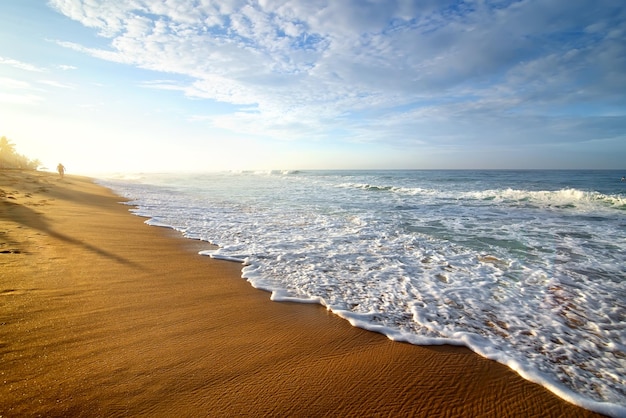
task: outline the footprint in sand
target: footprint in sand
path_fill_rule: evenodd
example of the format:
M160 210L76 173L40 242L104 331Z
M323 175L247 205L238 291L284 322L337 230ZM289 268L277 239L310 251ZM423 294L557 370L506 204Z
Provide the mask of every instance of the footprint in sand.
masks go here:
M0 254L21 254L21 250L17 249L1 249L0 252Z

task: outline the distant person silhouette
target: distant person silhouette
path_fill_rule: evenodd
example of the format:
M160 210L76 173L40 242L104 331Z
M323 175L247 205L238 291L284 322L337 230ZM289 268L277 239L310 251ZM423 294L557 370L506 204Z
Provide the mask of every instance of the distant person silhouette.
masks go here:
M61 179L63 179L64 178L65 168L63 165L64 164L59 163L57 167L57 170L59 174Z

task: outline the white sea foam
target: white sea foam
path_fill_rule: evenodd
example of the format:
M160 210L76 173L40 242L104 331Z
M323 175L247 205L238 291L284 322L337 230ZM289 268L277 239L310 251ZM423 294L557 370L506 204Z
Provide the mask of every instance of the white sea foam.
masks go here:
M170 225L188 236L220 246L203 254L244 263L243 275L253 286L272 292L272 300L320 303L354 325L384 334L392 339L418 344L464 344L483 356L499 361L571 402L608 415L626 416L626 256L624 188L603 185L602 180L585 173L429 172L278 172L230 173L193 176L160 176L149 180L155 185L117 182L106 183L138 204L137 214L151 217L150 224ZM575 174L576 187L567 186Z

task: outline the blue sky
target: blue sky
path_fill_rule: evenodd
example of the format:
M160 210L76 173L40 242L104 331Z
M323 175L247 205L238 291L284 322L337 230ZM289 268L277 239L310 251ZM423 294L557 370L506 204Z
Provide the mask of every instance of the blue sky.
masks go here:
M392 0L259 0L4 0L0 5L0 134L12 139L18 150L53 167L61 160L71 172L255 169L398 168L626 168L626 3L614 0L426 1Z

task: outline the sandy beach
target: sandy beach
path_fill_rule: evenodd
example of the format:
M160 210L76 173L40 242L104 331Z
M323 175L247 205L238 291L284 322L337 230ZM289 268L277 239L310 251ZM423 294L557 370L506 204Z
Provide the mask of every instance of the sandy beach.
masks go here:
M484 416L588 417L597 415L563 401L539 385L532 384L501 364L485 359L460 346L423 347L389 341L385 336L356 328L317 305L270 302L268 293L254 289L241 276L241 264L197 256L197 251L209 248L207 243L183 239L174 231L145 225L142 218L130 214L122 199L88 178L9 170L0 172L0 417L39 416L342 416Z

